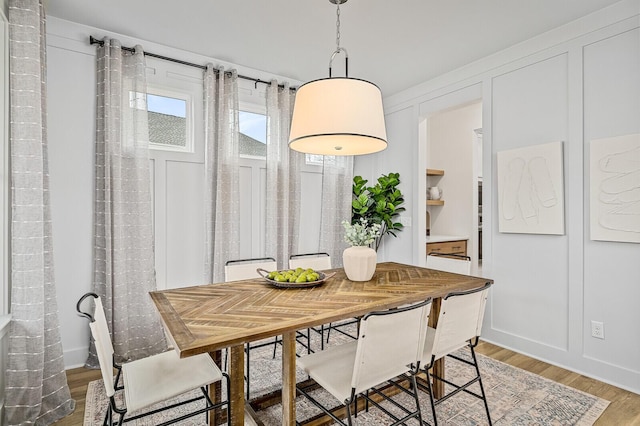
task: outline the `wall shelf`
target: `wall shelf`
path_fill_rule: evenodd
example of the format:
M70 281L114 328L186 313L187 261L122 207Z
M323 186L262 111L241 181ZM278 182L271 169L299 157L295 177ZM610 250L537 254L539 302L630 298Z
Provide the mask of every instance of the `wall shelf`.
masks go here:
M433 169L427 168L426 171L427 176L433 176L440 177L444 175L444 170L440 169ZM427 206L443 206L444 204L444 200L436 200L428 199L426 203ZM427 180L427 187L429 187L429 183Z

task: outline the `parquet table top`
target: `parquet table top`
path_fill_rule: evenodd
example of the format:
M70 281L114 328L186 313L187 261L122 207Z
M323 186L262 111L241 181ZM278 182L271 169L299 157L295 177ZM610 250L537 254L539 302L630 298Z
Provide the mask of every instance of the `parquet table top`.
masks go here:
M353 282L348 280L342 269L333 269L337 274L318 287L295 289L284 289L271 286L263 278L152 292L151 296L172 339L175 347L182 357L208 352L305 328L365 314L372 311L390 308L431 298L440 298L451 292L477 288L493 280L454 274L415 266L387 262L378 264L372 280L365 282Z

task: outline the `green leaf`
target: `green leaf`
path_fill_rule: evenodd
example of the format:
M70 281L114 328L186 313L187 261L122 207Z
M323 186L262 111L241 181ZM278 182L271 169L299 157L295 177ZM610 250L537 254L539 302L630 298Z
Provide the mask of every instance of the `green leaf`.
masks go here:
M376 243L378 247L382 238L385 234L390 234L396 237L396 231L402 231L402 225L393 221L393 218L397 216L406 209L400 205L405 203L402 193L397 187L400 183L400 173L390 173L381 175L373 186L367 187L368 181L359 176L354 176L352 188L353 192L352 209L352 224L356 224L362 217L370 223L377 223L381 224L381 236Z

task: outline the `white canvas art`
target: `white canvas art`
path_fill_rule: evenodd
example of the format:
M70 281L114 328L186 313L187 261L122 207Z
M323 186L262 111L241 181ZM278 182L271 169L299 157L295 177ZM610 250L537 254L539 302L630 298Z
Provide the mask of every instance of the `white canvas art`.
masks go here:
M561 141L544 144L497 152L499 213L499 232L510 233L553 234L564 235L563 145Z
M591 141L590 152L590 236L591 240L602 240L640 243L640 133Z

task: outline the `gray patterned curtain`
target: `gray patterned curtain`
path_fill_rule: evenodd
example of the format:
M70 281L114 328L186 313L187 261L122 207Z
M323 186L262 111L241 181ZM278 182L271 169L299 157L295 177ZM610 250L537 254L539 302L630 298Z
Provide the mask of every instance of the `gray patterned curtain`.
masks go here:
M205 142L206 146L205 163L205 276L205 282L224 282L224 265L226 261L238 258L240 229L239 208L239 117L237 71L225 72L222 68L216 72L212 65L208 65L204 77L205 113Z
M283 88L278 87L278 83L274 80L267 89L266 97L267 105L267 127L266 182L266 248L265 255L274 257L278 262L278 269L288 268L288 259L291 254L298 254L298 245L299 237L301 168L305 160L305 155L296 151L289 149L288 144L294 96L287 83Z
M353 168L353 156L324 156L321 203L320 250L331 254L333 267L342 267L342 253L347 246L344 240L344 228L341 224L343 220L351 221L352 203Z
M9 332L4 425L40 425L51 424L74 411L75 401L71 399L66 377L60 336L53 263L53 253L50 209L46 122L46 94L45 15L42 2L38 0L10 0L9 5L11 123L10 127L11 159L11 308L12 318Z
M94 291L101 296L111 333L116 359L122 363L165 351L167 347L161 322L149 295L150 291L156 290L153 223L152 216L146 99L145 59L141 46L136 46L134 53L123 51L119 41L105 38L103 46L99 47L97 59L97 103L95 171L94 256ZM93 344L86 364L91 367L99 366Z

